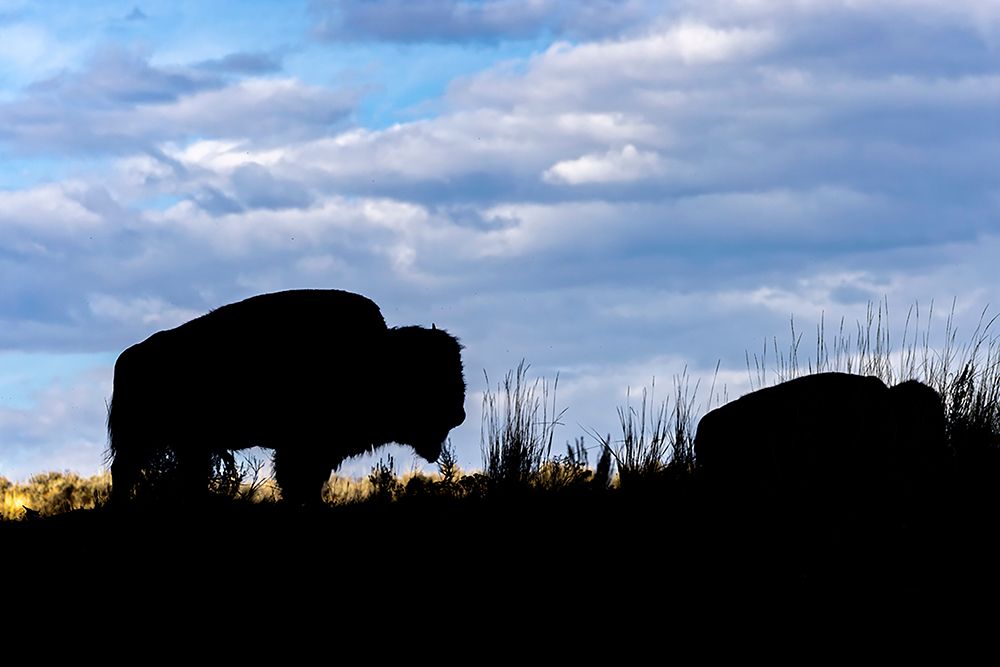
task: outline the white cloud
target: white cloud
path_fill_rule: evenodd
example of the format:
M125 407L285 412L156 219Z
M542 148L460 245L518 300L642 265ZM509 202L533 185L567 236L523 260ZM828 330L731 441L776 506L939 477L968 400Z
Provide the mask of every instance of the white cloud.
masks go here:
M574 72L585 70L595 72L618 70L621 76L628 78L658 78L672 75L672 67L705 65L752 57L761 54L773 44L775 35L765 28L722 28L703 23L683 21L649 33L643 36L571 46L565 43L555 45L533 64L536 70Z
M594 183L613 183L633 181L661 174L664 168L662 158L655 152L642 152L630 143L619 150L612 149L603 154L589 154L575 159L558 162L543 173L543 179L548 182L575 185Z
M778 38L768 28L719 28L699 23L683 22L660 26L641 36L580 44L558 43L528 62L526 71L500 67L457 82L451 89L451 96L464 104L484 103L516 108L520 104L555 106L579 110L581 103L596 102L602 107L619 105L645 84L665 84L685 82L712 75L713 66L745 66L768 51ZM606 87L613 82L619 96L595 99L595 94L614 94Z
M16 225L40 232L72 233L76 230L92 231L104 223L100 215L86 208L77 197L85 192L89 188L81 183L64 183L46 184L22 190L0 191L0 217L6 225Z
M264 149L257 147L245 140L198 140L186 146L167 145L164 149L165 153L185 165L206 169L225 174L247 164L258 164L268 166L279 164L287 154L287 147Z
M263 143L273 140L293 138L307 134L325 133L328 128L343 119L354 103L354 94L308 85L293 79L246 79L225 88L191 93L181 97L173 104L144 105L136 113L124 114L123 121L135 120L137 136L160 134L164 136L204 133L223 138L238 138L253 136Z
M116 321L133 325L138 324L144 327L154 327L158 329L171 328L205 313L173 306L161 299L153 297L135 298L125 300L106 294L94 294L87 299L91 313L99 319Z
M21 190L0 191L0 245L9 252L29 258L70 259L70 250L95 247L108 229L108 214L114 216L113 212L100 210L102 202L114 207L105 190L97 186L89 186L76 182L41 185Z
M235 213L214 217L190 202L181 202L160 213L148 216L160 227L180 233L189 239L212 244L214 251L224 255L248 255L256 252L290 250L299 251L320 248L330 244L359 242L382 243L396 234L411 233L416 235L429 217L422 207L404 202L379 199L351 199L333 196L325 198L309 208L278 211L262 209Z

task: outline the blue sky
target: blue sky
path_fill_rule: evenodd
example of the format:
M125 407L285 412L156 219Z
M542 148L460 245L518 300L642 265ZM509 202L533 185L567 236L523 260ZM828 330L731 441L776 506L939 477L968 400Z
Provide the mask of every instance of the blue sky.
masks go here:
M799 331L812 332L817 322L863 319L869 300L885 300L898 333L911 303L955 308L959 331L970 331L981 311L1000 301L1000 4L987 0L714 0L662 2L522 0L317 2L0 2L0 475L19 480L42 470L98 471L103 462L105 412L116 354L152 333L254 293L297 287L332 287L362 292L381 305L389 325L437 323L458 335L466 346L469 420L452 434L465 466L479 465L479 404L487 373L494 382L524 358L536 377L559 378L557 403L567 411L556 442L616 430L616 408L655 381L661 396L682 370L708 386L716 368L731 397L747 389L745 355L773 336L786 339L791 315ZM401 449L395 459L405 469L413 458ZM362 474L370 463L358 461L347 468Z

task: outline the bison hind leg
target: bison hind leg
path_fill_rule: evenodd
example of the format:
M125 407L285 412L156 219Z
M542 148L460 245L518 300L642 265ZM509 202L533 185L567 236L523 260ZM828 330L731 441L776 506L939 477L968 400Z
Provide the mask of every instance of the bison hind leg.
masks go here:
M323 486L329 479L331 471L336 463L327 457L305 450L291 448L275 449L273 460L275 478L281 490L283 500L294 505L318 505L322 503L322 494Z

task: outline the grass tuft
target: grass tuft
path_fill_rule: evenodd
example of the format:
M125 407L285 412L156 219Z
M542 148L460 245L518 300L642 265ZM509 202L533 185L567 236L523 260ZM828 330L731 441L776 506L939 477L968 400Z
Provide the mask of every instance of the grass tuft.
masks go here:
M484 474L490 484L504 489L528 487L539 474L545 461L550 458L555 428L564 412L557 411L555 400L558 378L553 382L551 390L544 378L529 382L527 376L529 367L523 360L514 371L509 371L494 392L489 387L489 378L483 400L483 421L481 435L481 449L484 462Z
M680 478L693 473L695 461L693 447L696 421L698 416L695 405L699 382L692 389L686 367L680 375L674 377L674 401L671 409L669 397L657 406L655 400L655 377L650 390L644 388L638 410L628 402L618 410L622 439L615 444L610 437L598 438L602 446L603 458L607 456L607 462L598 465L599 475L610 475L610 459L614 458L617 468L617 485L621 488L646 488L669 478Z

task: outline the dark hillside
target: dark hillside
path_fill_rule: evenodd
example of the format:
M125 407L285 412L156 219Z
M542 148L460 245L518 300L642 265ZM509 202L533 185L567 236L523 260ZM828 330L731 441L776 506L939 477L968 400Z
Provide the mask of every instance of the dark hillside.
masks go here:
M616 489L592 494L540 494L479 499L403 498L388 504L366 503L308 511L267 503L251 504L223 501L196 511L140 511L80 510L46 518L0 524L9 571L20 573L16 584L77 586L97 580L110 596L133 596L142 604L148 588L156 589L157 599L194 592L199 595L261 587L270 595L285 590L334 590L345 596L397 595L404 591L427 593L457 589L506 598L532 599L547 592L560 598L568 592L599 608L617 589L656 599L711 595L823 596L880 592L918 596L992 588L997 582L996 492L955 483L918 514L892 517L875 511L871 520L836 515L816 516L772 502L719 503L706 496L697 485L638 494Z

